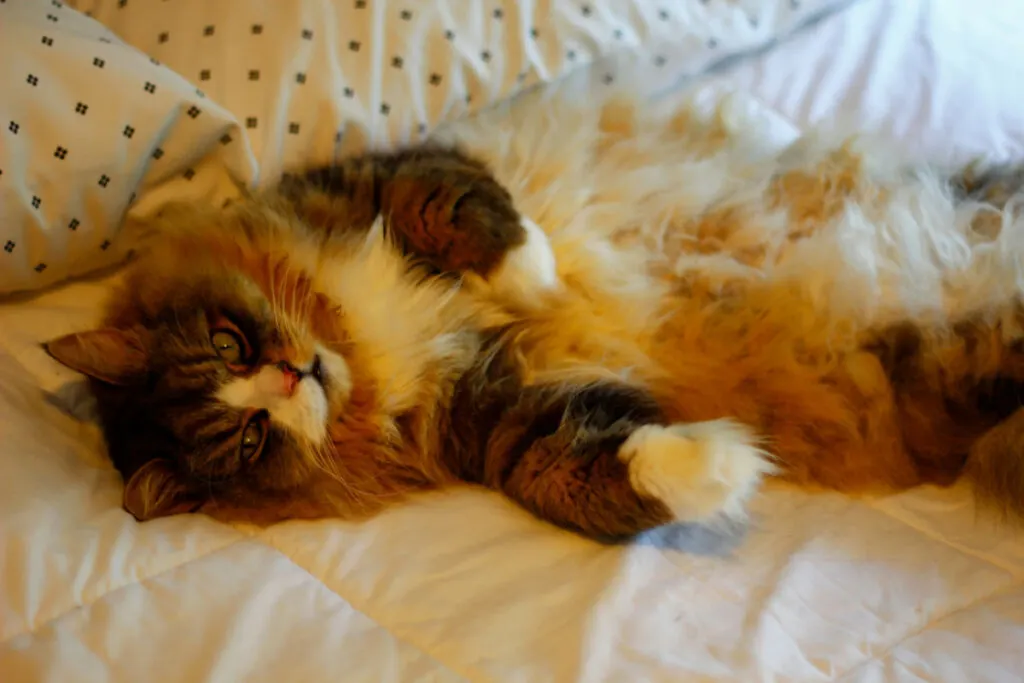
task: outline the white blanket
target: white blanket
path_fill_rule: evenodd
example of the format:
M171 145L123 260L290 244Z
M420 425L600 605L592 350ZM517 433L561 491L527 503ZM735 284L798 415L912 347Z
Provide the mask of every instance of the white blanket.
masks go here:
M37 342L90 322L104 286L94 281L0 308L0 681L550 681L1012 681L1024 678L1024 535L977 522L966 491L925 489L874 502L774 489L756 501L758 525L729 558L681 555L654 536L632 547L606 548L540 524L496 495L466 490L426 497L366 523L289 523L265 530L228 527L194 515L138 524L120 508L121 480L105 460L97 428L61 412L86 410L68 374L46 359ZM889 135L909 149L946 160L982 153L1024 157L1024 100L1006 80L1024 57L1010 20L1024 13L992 1L870 1L858 4L786 45L714 76L715 85L741 87L800 124L844 115ZM971 61L986 53L1000 56L976 68ZM956 44L948 37L951 26L963 29Z

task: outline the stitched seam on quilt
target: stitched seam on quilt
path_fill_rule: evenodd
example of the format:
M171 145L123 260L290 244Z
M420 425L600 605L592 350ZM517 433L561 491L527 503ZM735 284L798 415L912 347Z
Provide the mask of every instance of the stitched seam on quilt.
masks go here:
M866 657L843 672L834 680L843 681L857 672L862 668L874 662L881 662L902 644L932 628L941 622L974 608L983 603L990 601L1000 595L1024 586L1024 578L1016 578L1011 582L956 608L934 617L919 627L898 638L879 653Z
M880 652L867 657L850 667L835 679L840 681L844 680L872 662L881 662L902 644L932 628L937 624L990 600L998 595L1024 585L1024 576L1019 568L1005 564L999 560L961 545L936 533L928 527L922 526L892 510L885 509L872 500L867 504L878 512L931 540L940 542L949 548L985 563L997 569L1007 572L1013 578L1010 582L955 608L934 616L923 624L898 638Z
M352 599L338 592L277 546L263 538L254 534L251 539L264 545L288 560L291 564L304 572L312 579L338 598L388 633L400 643L417 651L428 657L437 664L468 681L488 681L493 679L474 669L454 665L440 657L432 650L419 642L416 638L403 630L384 623L378 616L371 614L364 603Z
M127 588L145 583L193 562L197 561L224 550L248 538L242 534L240 536L222 545L217 546L207 551L189 558L183 562L178 562L172 565L162 567L144 576L130 580L110 588L84 601L69 608L60 610L57 614L39 619L27 628L6 637L0 641L0 647L7 646L12 640L28 635L34 635L59 620L75 612L89 607L103 599Z
M984 562L998 569L1005 571L1013 576L1016 581L1024 578L1024 573L1021 568L1005 564L1000 560L978 552L957 543L936 533L930 529L919 525L910 519L904 517L890 510L884 509L874 502L869 502L870 507L878 512L932 540L941 542L948 547L961 553Z

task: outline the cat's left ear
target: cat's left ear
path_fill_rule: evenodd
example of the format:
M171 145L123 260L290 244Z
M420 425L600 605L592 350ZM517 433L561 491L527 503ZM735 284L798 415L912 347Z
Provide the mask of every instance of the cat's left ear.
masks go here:
M145 373L148 363L148 354L140 334L134 331L108 328L68 334L43 344L44 348L51 357L71 369L108 384L126 385Z
M178 474L171 463L164 459L153 459L146 463L126 481L122 506L140 522L162 517L195 512L202 506L202 501L183 485Z

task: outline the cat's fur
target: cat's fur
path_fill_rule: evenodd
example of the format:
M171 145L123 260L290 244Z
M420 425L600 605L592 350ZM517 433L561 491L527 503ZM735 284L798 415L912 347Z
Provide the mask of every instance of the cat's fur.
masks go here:
M686 110L660 119L621 103L555 120L537 114L515 142L483 127L462 136L501 176L500 184L482 162L444 145L348 159L337 168L320 169L224 208L184 206L168 210L112 299L103 327L48 342L50 355L91 377L112 459L126 479L125 507L140 519L197 510L222 518L267 523L286 518L367 515L416 491L469 481L499 490L543 519L597 538L623 538L672 521L740 520L762 476L774 472L795 482L850 491L894 490L926 482L951 483L967 468L982 493L1005 508L1024 512L1023 420L1016 392L1024 367L1018 347L1018 292L1010 286L968 295L970 269L1007 239L999 219L1007 198L988 196L1013 175L942 180L929 172L909 172L847 147L767 153L736 135L719 116L703 119ZM928 251L955 243L969 251L958 265ZM893 275L892 266L906 266L911 282ZM241 340L218 351L210 340Z

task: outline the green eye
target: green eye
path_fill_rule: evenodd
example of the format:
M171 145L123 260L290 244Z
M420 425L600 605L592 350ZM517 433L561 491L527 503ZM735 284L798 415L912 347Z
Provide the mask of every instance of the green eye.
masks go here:
M240 454L243 460L251 462L257 458L260 453L265 440L265 415L259 414L250 420L246 425L243 431L240 448Z
M244 362L244 357L242 341L235 333L224 330L216 330L211 335L211 342L217 354L225 363L238 365Z

